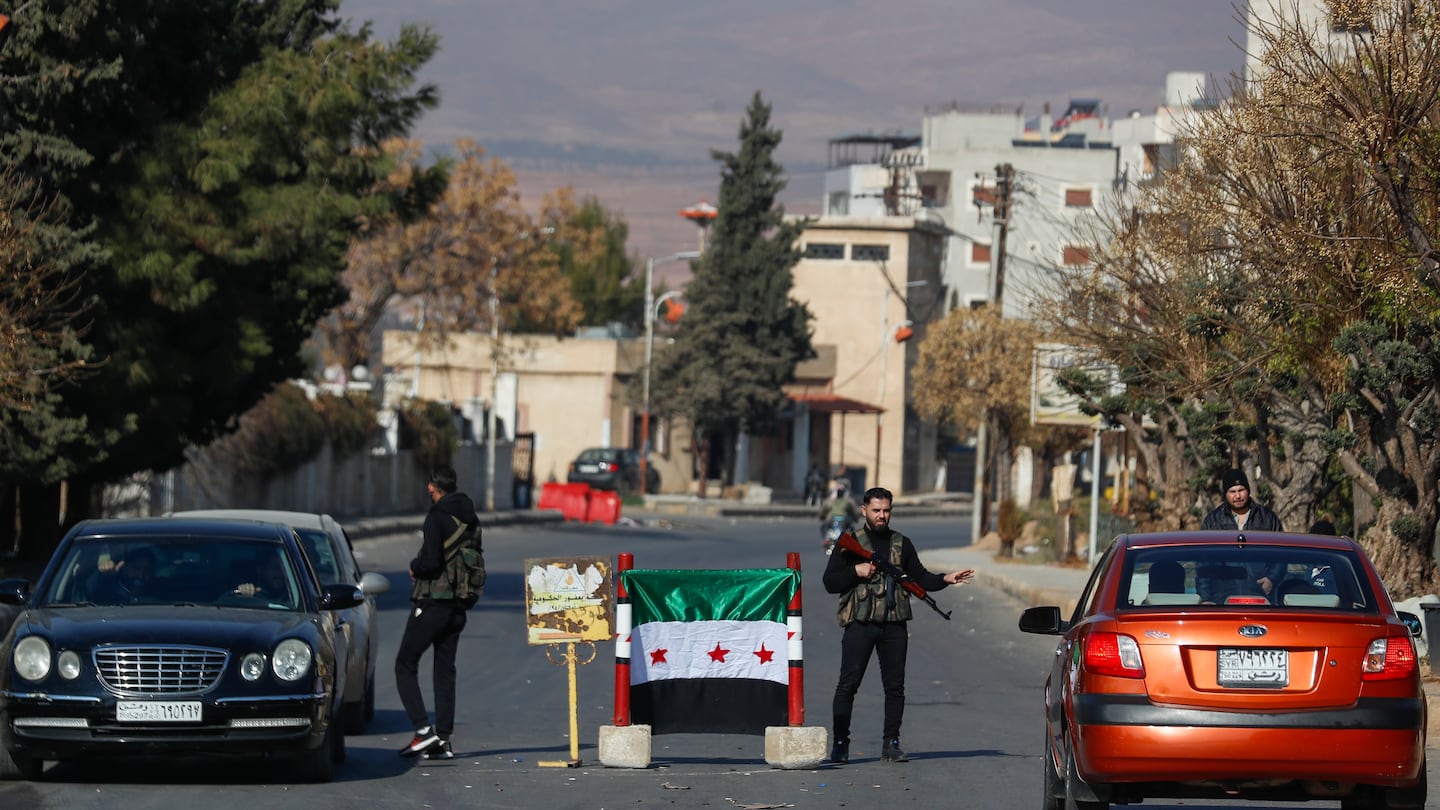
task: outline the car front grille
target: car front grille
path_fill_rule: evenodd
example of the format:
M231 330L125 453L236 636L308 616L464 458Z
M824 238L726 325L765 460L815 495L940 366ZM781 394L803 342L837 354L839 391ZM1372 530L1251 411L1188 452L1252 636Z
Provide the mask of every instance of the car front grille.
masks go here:
M203 692L213 686L225 669L229 654L227 650L197 647L148 645L144 646L113 646L96 649L93 655L97 672L107 688L117 692L129 694L187 694Z

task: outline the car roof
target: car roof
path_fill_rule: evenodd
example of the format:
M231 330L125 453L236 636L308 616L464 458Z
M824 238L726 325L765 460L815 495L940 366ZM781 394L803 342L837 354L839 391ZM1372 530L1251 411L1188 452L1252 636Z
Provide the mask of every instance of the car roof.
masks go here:
M1232 530L1202 530L1198 531L1172 531L1123 535L1116 540L1128 549L1153 547L1194 546L1232 546L1239 543L1343 551L1351 551L1359 547L1351 538L1329 535L1317 535L1289 532L1239 532Z
M205 510L188 510L171 513L172 517L200 517L255 520L280 523L299 529L323 529L328 515L304 512L281 510L251 509L207 509Z
M98 536L115 537L173 535L238 537L275 540L283 538L289 531L284 525L276 521L244 520L194 516L176 517L115 518L86 520L76 525L71 532L74 537L94 537Z

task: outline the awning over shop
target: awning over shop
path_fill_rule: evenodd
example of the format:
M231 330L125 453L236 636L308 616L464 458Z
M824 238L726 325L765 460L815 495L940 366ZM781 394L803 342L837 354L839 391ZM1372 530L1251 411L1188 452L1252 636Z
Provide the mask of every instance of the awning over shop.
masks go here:
M791 392L787 395L794 403L807 405L811 413L836 413L845 414L849 413L872 414L884 413L883 408L858 400L827 392Z

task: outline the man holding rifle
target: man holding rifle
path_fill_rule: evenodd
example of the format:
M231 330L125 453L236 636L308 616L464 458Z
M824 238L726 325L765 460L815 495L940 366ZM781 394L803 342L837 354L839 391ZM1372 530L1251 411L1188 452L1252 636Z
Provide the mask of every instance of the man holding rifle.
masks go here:
M840 594L838 621L843 628L841 665L833 702L834 742L829 761L841 764L849 759L850 728L854 699L873 653L877 657L885 696L882 761L903 763L909 759L900 747L899 736L904 707L904 686L908 639L906 624L912 617L911 595L920 596L947 619L927 593L950 585L967 583L975 574L972 568L939 575L924 568L910 539L889 528L893 497L890 491L877 487L865 491L861 504L866 526L855 536L844 536L830 557L822 580L828 593Z

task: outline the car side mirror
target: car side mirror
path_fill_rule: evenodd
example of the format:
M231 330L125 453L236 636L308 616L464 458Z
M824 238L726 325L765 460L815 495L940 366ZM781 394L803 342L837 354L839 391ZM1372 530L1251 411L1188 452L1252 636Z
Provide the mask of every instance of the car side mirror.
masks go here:
M371 596L381 594L389 591L391 587L389 579L383 575L376 572L367 572L360 578L359 587L365 596Z
M1410 612L1402 611L1397 611L1397 614L1404 624L1412 637L1418 637L1422 636L1423 630L1422 622L1419 616Z
M1019 622L1019 629L1024 632L1051 635L1060 635L1067 629L1066 624L1061 618L1060 608L1056 606L1042 606L1029 608L1022 612Z
M0 604L23 606L28 602L29 580L19 578L0 580Z
M326 610L339 610L357 606L363 603L365 598L364 594L359 587L347 585L336 584L325 586L322 590L320 601L320 608Z

